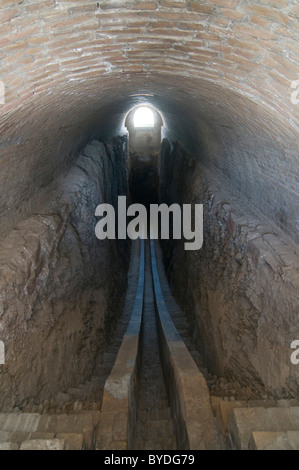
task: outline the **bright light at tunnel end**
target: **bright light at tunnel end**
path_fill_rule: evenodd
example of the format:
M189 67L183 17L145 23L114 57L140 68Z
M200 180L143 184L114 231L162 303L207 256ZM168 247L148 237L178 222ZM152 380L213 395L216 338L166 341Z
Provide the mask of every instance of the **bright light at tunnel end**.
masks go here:
M154 114L152 110L149 107L145 106L140 106L142 107L138 107L134 113L133 123L135 128L150 128L154 127Z
M128 237L132 240L139 239L147 239L148 227L150 230L150 239L158 239L160 234L161 239L184 239L189 241L184 243L184 250L198 250L202 247L203 241L203 204L184 204L181 206L175 203L170 206L163 204L150 204L149 217L145 206L138 203L133 204L127 207L126 200L126 196L118 196L117 217L113 205L104 203L97 206L95 215L101 217L95 228L96 237L101 240L107 239L125 239ZM170 232L170 214L172 214L172 229ZM127 217L134 217L127 225Z

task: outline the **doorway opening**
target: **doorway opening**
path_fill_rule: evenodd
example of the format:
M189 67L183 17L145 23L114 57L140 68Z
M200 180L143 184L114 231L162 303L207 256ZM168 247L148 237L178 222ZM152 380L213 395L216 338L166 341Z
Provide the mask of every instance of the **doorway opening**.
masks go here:
M144 128L148 129L154 127L154 114L150 107L142 106L137 108L134 112L134 116L133 120L134 124L134 128Z
M153 203L158 203L158 194L159 190L158 175L158 160L160 152L161 142L161 129L163 125L162 117L156 109L150 106L141 105L132 109L128 114L125 121L125 125L129 134L129 186L131 203L140 203L147 207Z

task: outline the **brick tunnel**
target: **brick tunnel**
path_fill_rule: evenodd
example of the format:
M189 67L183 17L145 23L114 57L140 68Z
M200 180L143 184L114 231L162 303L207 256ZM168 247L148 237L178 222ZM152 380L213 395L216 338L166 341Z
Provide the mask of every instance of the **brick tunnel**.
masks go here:
M95 236L96 208L101 202L117 206L118 196L130 197L138 182L148 203L149 185L140 181L143 164L134 162L127 122L130 111L139 106L150 106L160 118L161 132L158 148L146 157L154 169L155 201L168 204L203 204L203 246L198 250L185 251L183 240L162 240L159 266L165 270L165 282L182 318L173 322L189 347L202 378L223 448L279 448L283 437L291 448L299 448L299 359L298 289L299 285L299 214L298 115L299 105L298 28L299 4L294 0L206 0L108 1L70 0L0 0L0 147L1 151L0 230L0 334L3 356L0 366L0 448L41 448L65 446L97 447L104 430L99 417L92 443L78 431L73 440L65 437L66 429L39 428L31 423L21 441L12 435L15 416L71 415L77 412L87 419L88 411L105 415L95 387L104 388L130 320L125 308L134 275L134 248L129 239L100 240ZM247 409L264 419L244 438L237 424ZM275 413L288 411L293 420L281 429L275 425ZM126 439L114 429L113 446L104 448L129 448ZM188 440L188 424L180 448L206 448ZM181 435L177 428L189 420L181 417L173 420L178 442ZM145 293L152 282L145 272ZM266 445L260 436L261 432L269 433ZM136 164L141 170L130 180ZM222 418L231 415L229 424Z

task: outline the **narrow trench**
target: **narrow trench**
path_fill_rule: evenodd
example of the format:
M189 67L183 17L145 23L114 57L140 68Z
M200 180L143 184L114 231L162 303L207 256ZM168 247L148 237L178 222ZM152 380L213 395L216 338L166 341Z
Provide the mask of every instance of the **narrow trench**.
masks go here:
M141 339L140 364L138 376L137 407L137 417L136 426L134 431L133 448L137 450L176 450L177 446L173 421L171 417L170 408L164 380L159 348L152 276L151 268L149 239L145 242L145 284L143 314L141 329ZM161 126L156 116L157 126L148 130L144 129L137 130L129 126L130 156L131 165L129 178L130 184L130 193L132 202L142 204L149 210L150 204L159 204L159 182L157 168L161 142Z
M171 417L170 410L163 374L159 351L152 278L150 260L150 250L148 240L145 246L145 287L144 304L142 326L142 339L141 358L138 385L138 397L137 420L135 432L135 441L132 447L137 450L175 450L177 447L174 429L174 425Z

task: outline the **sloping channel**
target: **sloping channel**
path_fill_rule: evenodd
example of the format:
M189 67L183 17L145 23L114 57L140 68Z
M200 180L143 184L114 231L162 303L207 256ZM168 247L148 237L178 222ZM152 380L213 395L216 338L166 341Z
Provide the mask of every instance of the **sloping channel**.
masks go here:
M145 248L145 284L143 314L141 332L140 363L138 374L137 407L137 417L132 446L133 449L164 450L169 450L177 448L173 422L171 416L160 356L156 320L155 303L151 271L150 252L150 246L147 241Z
M160 284L159 271L163 270L161 255L157 241L157 260L154 240L144 242L137 240L131 243L140 243L139 258L140 258L138 284L131 318L116 359L115 364L105 384L100 420L97 433L96 449L131 450L145 449L152 450L193 449L217 449L221 448L218 432L212 412L207 384L172 322L167 306L171 297L169 287L165 281L165 274L161 272L163 280ZM132 291L129 286L128 293Z

